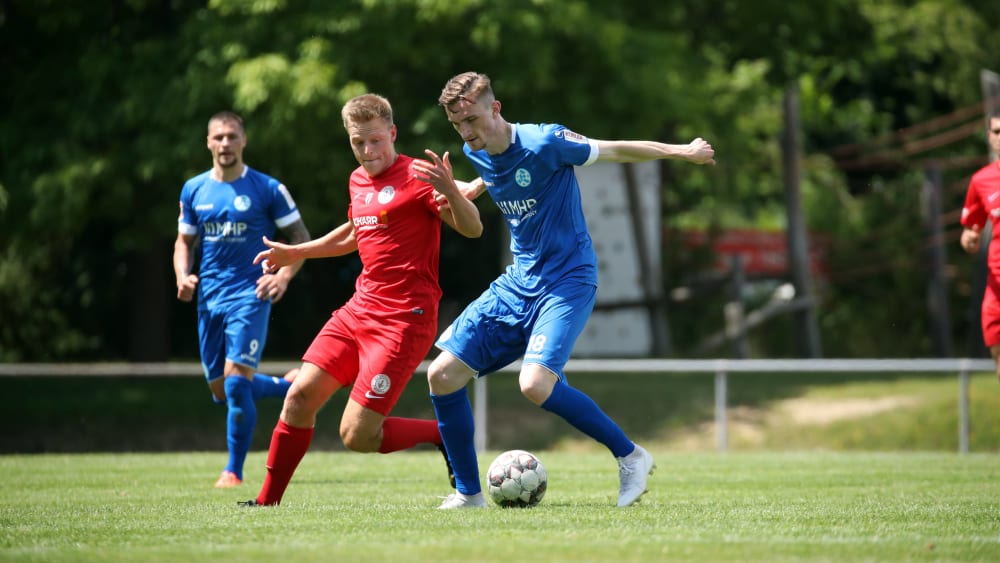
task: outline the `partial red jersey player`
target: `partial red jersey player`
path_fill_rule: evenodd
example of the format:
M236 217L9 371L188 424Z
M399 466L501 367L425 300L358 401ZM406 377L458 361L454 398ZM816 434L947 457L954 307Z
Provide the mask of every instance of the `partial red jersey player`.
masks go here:
M349 221L316 240L294 246L264 240L268 248L254 259L267 272L302 259L339 256L358 250L363 266L352 299L334 312L304 354L301 369L287 395L270 443L265 480L258 497L241 505L277 505L312 440L317 413L333 393L344 387L353 386L339 426L344 446L354 451L387 453L407 449L421 443L442 444L436 420L413 419L388 416L407 383L429 351L436 335L438 303L441 293L438 281L440 226L442 220L465 237L480 237L482 226L477 208L456 188L452 193L438 192L429 184L417 178L430 164L397 153L394 146L397 132L388 100L370 93L349 100L342 109L342 119L359 166L351 175ZM447 157L435 159L434 167L451 167ZM436 193L445 199L438 204Z
M973 175L969 185L960 223L964 226L960 241L962 248L969 253L977 253L980 245L980 233L987 220L991 220L992 236L988 250L988 267L987 282L981 309L981 319L984 343L989 348L996 365L997 378L1000 378L1000 243L996 243L1000 236L1000 161L994 160ZM1000 153L1000 113L994 113L989 120L988 135L990 146L994 154Z

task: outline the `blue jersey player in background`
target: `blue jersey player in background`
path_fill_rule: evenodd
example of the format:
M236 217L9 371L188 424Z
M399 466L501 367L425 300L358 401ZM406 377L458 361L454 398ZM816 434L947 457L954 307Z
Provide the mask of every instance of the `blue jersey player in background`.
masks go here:
M442 502L440 509L485 507L474 444L474 418L465 387L469 381L522 359L519 383L522 394L538 406L556 414L587 435L606 446L618 461L620 484L617 506L632 506L646 491L647 477L655 467L652 456L632 440L590 397L567 383L563 369L595 303L597 284L597 260L583 214L580 192L574 169L597 161L634 162L674 158L700 164L714 164L714 149L700 137L683 146L647 141L604 141L586 138L559 125L508 123L500 114L501 103L495 99L488 76L469 71L449 79L438 101L465 144L463 149L480 176L462 189L472 199L487 191L504 216L510 230L513 262L441 335L436 344L441 352L427 370L431 397L446 450L456 478L457 490Z
M178 232L173 257L178 299L189 303L197 293L197 311L200 354L207 381L214 400L227 405L227 443L230 459L214 486L224 488L242 484L244 462L250 446L256 421L256 399L266 397L284 397L294 377L294 370L281 378L255 373L266 342L271 305L281 299L302 262L285 267L273 274L263 272L253 261L258 252L266 249L262 241L264 236L272 237L278 227L292 244L308 241L310 236L291 195L278 181L245 165L243 159L246 136L241 117L231 112L221 112L209 118L207 146L213 157L213 168L188 180L181 190Z

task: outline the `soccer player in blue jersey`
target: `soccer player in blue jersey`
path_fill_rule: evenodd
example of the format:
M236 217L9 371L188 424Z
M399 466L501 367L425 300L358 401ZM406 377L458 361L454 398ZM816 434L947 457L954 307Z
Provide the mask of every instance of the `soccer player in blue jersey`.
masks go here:
M472 199L487 191L505 217L510 230L513 263L447 327L435 344L441 351L428 368L429 387L442 438L456 479L457 491L445 498L439 509L485 507L474 444L474 421L465 386L472 378L484 376L522 358L519 383L522 394L538 406L556 414L587 435L606 446L618 460L620 484L617 506L632 506L646 491L647 477L655 467L651 454L628 438L624 431L586 394L568 385L563 369L596 301L597 261L586 225L574 167L599 161L636 162L660 159L679 159L698 164L714 164L714 149L701 137L681 146L649 141L605 141L587 138L560 125L508 123L500 114L501 104L494 96L488 76L469 71L451 78L446 84L438 101L464 142L464 151L480 176L462 189Z
M245 165L243 159L246 136L241 118L233 112L219 112L208 121L207 146L213 157L213 168L188 180L181 190L178 232L173 257L178 299L189 303L196 295L200 353L207 382L215 402L227 404L227 442L230 459L214 486L223 488L242 484L244 462L249 449L256 421L256 399L266 397L285 397L295 370L280 378L255 373L265 346L271 306L283 297L292 278L302 265L301 261L273 273L265 273L252 262L259 251L265 250L262 237L273 237L277 227L294 243L309 241L310 236L293 199L286 187L273 178Z

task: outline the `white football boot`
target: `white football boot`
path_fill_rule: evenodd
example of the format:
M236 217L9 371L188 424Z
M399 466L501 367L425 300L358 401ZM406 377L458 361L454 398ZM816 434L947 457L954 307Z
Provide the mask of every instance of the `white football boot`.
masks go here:
M455 509L482 508L486 508L486 501L482 492L468 496L457 491L445 497L438 509L442 510Z
M647 477L652 474L655 464L652 456L642 447L636 444L634 451L625 457L617 458L620 470L620 488L617 506L622 507L629 506L640 500L641 496L647 492Z

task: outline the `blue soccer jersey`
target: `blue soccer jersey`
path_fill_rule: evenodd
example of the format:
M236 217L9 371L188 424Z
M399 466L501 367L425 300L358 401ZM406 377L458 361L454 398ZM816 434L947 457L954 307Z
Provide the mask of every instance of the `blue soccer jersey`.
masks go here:
M262 273L259 265L254 265L253 260L258 252L265 250L262 236L272 238L277 227L284 227L300 220L300 214L289 191L274 178L245 166L242 176L232 182L220 182L212 178L210 170L188 180L181 190L178 230L181 234L198 236L201 242L198 293L198 309L211 309L217 305L242 299L249 300L255 299L256 282Z
M514 284L513 290L525 296L536 296L550 284L570 278L597 285L597 270L596 257L584 217L579 186L573 167L588 165L596 161L598 154L596 143L557 124L512 124L512 143L502 154L490 155L484 150L472 151L465 144L464 151L483 180L490 195L503 214L510 227L513 262L507 269L507 281Z

